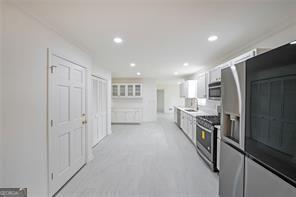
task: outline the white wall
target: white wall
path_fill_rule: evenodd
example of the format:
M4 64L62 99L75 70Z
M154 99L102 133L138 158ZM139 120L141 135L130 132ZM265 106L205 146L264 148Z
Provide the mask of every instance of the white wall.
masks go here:
M155 79L151 79L145 78L143 81L143 121L146 122L156 121L157 119L157 94L156 81Z
M3 185L4 178L3 175L3 139L3 135L2 120L3 116L2 101L2 78L3 80L2 73L2 31L3 27L2 20L2 12L3 14L2 7L2 0L0 0L0 189Z
M89 55L65 40L60 36L7 2L4 6L3 56L3 74L1 77L5 86L3 86L3 108L5 115L3 120L4 124L4 139L3 148L5 151L3 156L4 166L4 184L5 187L28 187L29 197L40 197L47 196L48 189L47 182L47 124L47 47L63 53L67 57L88 68L90 72L92 61Z
M112 102L112 107L115 108L142 108L143 117L143 121L145 122L149 122L156 121L157 117L157 105L156 80L151 78L146 78L142 79L138 78L113 78L112 81L116 83L142 83L142 99L113 99Z
M164 91L164 112L167 113L173 113L174 111L174 106L184 106L184 98L180 98L180 92L179 94L180 88L179 90L179 85L175 84L158 84L157 87L157 89L163 89Z
M296 40L296 24L291 26L290 26L279 32L266 38L254 45L250 47L249 48L249 49L256 48L276 48L280 46Z

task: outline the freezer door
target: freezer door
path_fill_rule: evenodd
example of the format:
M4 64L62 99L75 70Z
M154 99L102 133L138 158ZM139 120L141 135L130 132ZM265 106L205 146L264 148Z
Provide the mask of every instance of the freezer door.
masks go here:
M220 197L243 197L244 189L243 191L244 177L244 155L229 145L222 141L221 142L221 147L220 164L219 185L219 193Z
M279 196L286 197L295 197L296 195L296 188L291 185L258 164L252 160L248 158L246 158L245 179L245 197L281 197Z

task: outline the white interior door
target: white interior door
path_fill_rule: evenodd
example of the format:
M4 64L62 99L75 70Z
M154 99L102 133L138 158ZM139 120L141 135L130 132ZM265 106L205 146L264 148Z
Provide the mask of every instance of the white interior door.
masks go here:
M85 97L86 79L85 69L77 65L58 57L51 55L50 63L51 69L49 73L49 118L50 122L49 137L49 156L50 190L50 194L52 195L58 191L85 163L85 112L86 101Z
M93 86L92 87L92 96L93 100L92 102L93 104L91 108L92 108L92 124L93 142L93 146L94 146L100 142L107 134L107 83L105 80L95 77L93 77L92 82Z
M103 127L103 135L104 137L108 135L107 130L107 110L108 106L106 105L108 105L107 98L107 81L103 80L102 81L102 107L101 114L103 121L102 120L103 124L102 123Z
M92 138L92 145L95 146L99 141L99 87L99 83L97 79L97 78L93 77L92 80L92 95L91 116L91 120Z

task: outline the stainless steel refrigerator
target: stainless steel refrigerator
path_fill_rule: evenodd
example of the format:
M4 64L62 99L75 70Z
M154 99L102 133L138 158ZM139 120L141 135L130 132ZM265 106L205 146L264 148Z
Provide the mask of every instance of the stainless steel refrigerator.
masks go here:
M222 91L222 109L221 132L222 136L221 149L220 163L219 186L219 193L220 197L243 197L244 191L244 165L245 161L244 148L244 122L245 92L246 70L245 62L240 62L242 63L235 64L230 67L222 69L221 75Z

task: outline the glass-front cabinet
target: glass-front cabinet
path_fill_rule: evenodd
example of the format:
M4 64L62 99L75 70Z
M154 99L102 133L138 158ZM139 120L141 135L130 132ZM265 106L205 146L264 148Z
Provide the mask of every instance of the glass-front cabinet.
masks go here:
M134 96L134 85L130 84L131 85L127 85L127 93L129 97Z
M135 84L135 96L137 97L141 97L142 95L142 85L141 84L137 84L136 86Z
M113 97L117 97L118 95L118 85L112 85L112 95Z
M122 97L126 96L126 85L119 85L120 89L119 87L120 93L120 97Z
M112 97L115 98L141 98L142 96L142 84L138 84L132 83L125 84L119 83L121 84L112 84Z

